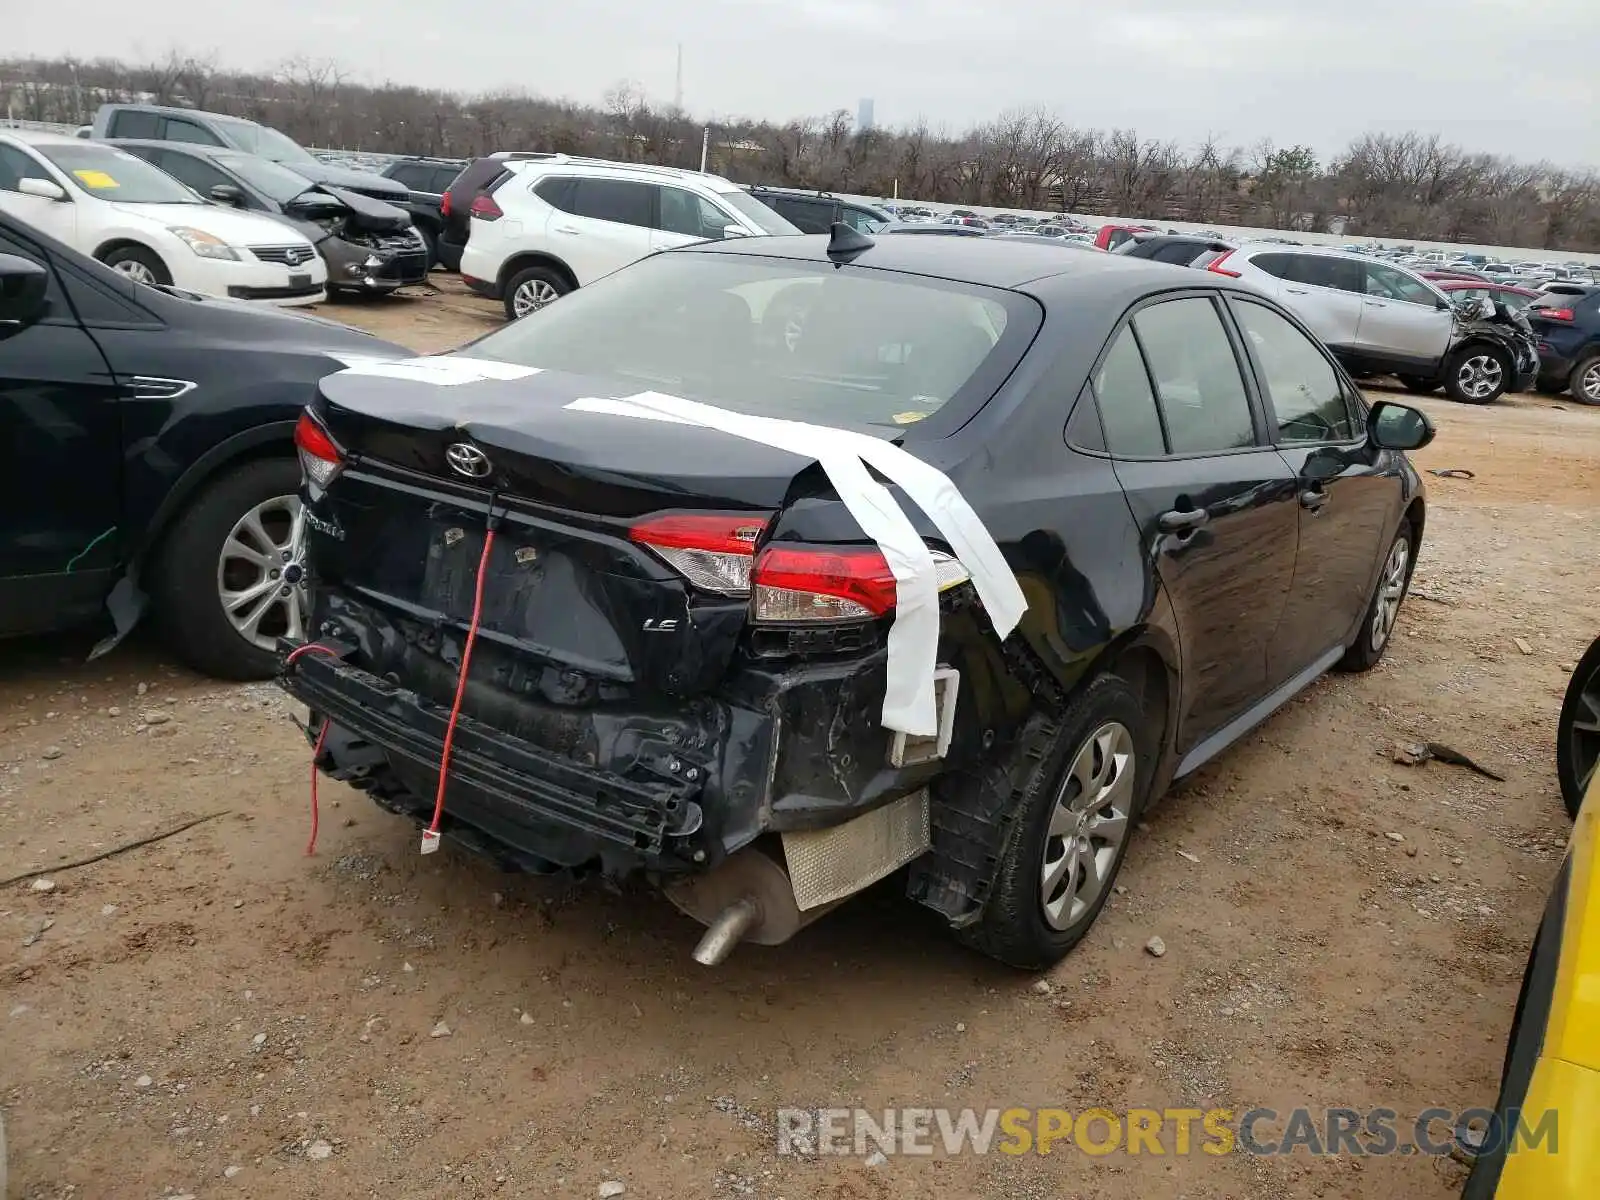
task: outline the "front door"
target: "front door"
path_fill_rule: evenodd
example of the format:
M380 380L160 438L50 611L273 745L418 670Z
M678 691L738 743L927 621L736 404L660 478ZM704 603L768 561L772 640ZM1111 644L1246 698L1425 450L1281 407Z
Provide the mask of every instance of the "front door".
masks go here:
M1268 655L1268 684L1276 687L1348 643L1368 603L1402 496L1397 478L1378 464L1385 458L1368 444L1364 419L1349 384L1314 340L1278 312L1247 299L1230 300L1270 409L1273 439L1296 480L1299 532L1294 579Z
M8 469L0 475L0 634L14 634L70 625L94 614L120 567L123 534L120 529L121 437L116 384L96 342L77 324L62 281L41 246L0 224L0 254L20 256L52 269L48 311L40 322L20 329L0 327L0 445L9 448Z
M1388 266L1366 262L1360 338L1364 354L1392 362L1397 368L1431 376L1438 369L1447 350L1453 329L1453 312L1424 283Z
M41 179L62 186L53 173L27 153L13 146L0 145L0 211L15 217L30 226L76 248L78 206L70 199L58 200L25 194L18 188L23 178Z
M1142 307L1116 337L1096 374L1094 388L1115 469L1160 582L1172 606L1179 633L1183 685L1176 742L1179 758L1266 695L1268 650L1293 578L1298 521L1295 480L1283 457L1267 445L1248 397L1236 347L1211 296L1189 296Z

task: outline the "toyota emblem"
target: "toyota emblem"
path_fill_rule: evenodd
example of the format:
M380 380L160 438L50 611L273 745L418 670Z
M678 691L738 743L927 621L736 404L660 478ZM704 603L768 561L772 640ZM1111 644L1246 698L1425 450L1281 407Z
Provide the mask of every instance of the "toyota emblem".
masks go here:
M462 475L474 478L481 478L488 475L492 469L490 461L486 455L476 447L466 443L457 443L449 446L445 453L446 460L452 469Z

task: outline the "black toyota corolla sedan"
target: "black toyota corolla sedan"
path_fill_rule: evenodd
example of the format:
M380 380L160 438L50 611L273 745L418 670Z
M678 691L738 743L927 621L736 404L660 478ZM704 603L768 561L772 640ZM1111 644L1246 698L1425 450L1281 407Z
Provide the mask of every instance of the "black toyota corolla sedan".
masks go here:
M989 239L864 237L839 226L828 236L707 243L653 256L448 356L350 370L325 378L298 431L313 587L312 646L286 645L285 686L307 704L321 768L426 825L424 852L448 837L524 871L643 875L708 928L695 956L712 964L742 940L774 944L870 883L904 867L907 891L979 950L1026 969L1057 961L1086 933L1106 900L1143 807L1247 733L1328 669L1369 670L1387 647L1424 528L1423 487L1404 453L1433 437L1422 413L1387 401L1369 406L1325 348L1279 305L1232 281L1157 263ZM916 716L891 710L893 696L917 697Z

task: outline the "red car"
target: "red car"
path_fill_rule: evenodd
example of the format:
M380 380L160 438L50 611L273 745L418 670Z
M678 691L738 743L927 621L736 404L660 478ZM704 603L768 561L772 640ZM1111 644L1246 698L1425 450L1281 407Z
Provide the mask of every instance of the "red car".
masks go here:
M1542 293L1527 288L1463 278L1438 277L1431 279L1433 283L1453 301L1469 296L1494 299L1501 302L1514 311L1526 308L1531 301L1542 298Z
M1138 232L1160 232L1157 227L1143 224L1125 225L1108 224L1100 228L1095 239L1095 247L1109 252L1130 239Z

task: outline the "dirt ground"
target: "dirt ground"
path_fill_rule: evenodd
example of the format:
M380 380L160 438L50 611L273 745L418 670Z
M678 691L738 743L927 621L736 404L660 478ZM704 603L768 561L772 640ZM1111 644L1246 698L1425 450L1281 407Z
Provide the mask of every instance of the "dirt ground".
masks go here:
M148 641L85 665L81 638L6 647L0 665L0 878L77 859L194 818L221 814L170 840L0 891L0 1098L10 1129L16 1194L31 1198L590 1196L614 1180L632 1197L895 1198L1442 1198L1456 1194L1465 1169L1436 1157L1089 1156L1068 1144L1041 1155L808 1160L776 1155L772 1114L786 1106L1392 1108L1402 1114L1491 1103L1527 948L1566 837L1553 768L1553 728L1568 669L1600 626L1593 520L1600 486L1600 411L1527 395L1483 410L1428 400L1441 432L1419 465L1472 469L1475 480L1429 479L1431 510L1423 554L1390 656L1370 676L1325 679L1147 817L1111 905L1087 941L1039 985L955 947L930 916L881 886L777 949L742 948L712 972L688 958L700 929L656 899L506 876L459 850L421 859L416 830L342 787L325 782L320 846L308 858L308 749L272 685L224 686L185 674ZM495 309L441 283L441 295L323 309L422 350L439 350L495 327ZM1502 784L1450 765L1396 763L1395 741L1443 741L1501 772Z

